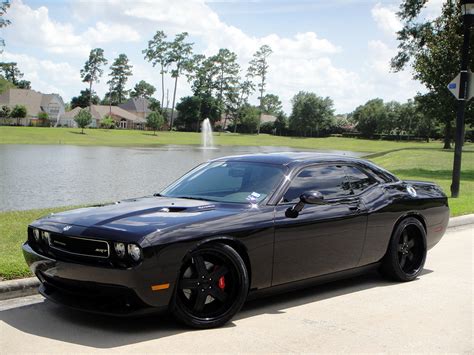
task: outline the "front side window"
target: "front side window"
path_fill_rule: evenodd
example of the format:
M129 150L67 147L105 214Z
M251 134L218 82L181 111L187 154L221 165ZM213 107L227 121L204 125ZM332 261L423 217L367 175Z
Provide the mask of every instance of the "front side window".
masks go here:
M284 203L297 203L301 194L308 191L319 191L323 195L325 199L330 199L343 197L351 195L351 187L345 175L344 167L340 165L321 165L317 166L314 166L303 169L293 180L283 198Z
M354 195L356 195L362 192L367 188L376 182L374 178L368 175L357 167L353 166L346 166L345 168L348 180L351 186Z
M194 169L160 193L161 196L171 197L197 199L222 202L239 203L257 203L263 200L275 190L283 178L286 168L282 166L261 163L241 162L230 161L224 162L221 161L204 164Z

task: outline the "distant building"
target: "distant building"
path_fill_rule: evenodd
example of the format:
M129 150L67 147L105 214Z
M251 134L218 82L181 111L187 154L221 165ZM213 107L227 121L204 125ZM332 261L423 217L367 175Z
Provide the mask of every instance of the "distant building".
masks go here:
M149 108L150 102L148 99L144 98L130 98L130 99L123 103L117 106L135 115L144 119L148 116L148 114L152 112Z
M26 107L27 111L27 117L17 122L22 125L28 125L33 122L36 121L40 112L44 112L48 114L50 122L54 125L58 119L65 111L65 106L63 100L59 94L44 94L37 91L25 89L15 89L17 88L7 90L0 95L0 107L5 105L11 108L17 105L22 105Z
M109 115L115 122L117 128L130 129L144 129L145 127L146 120L117 106L99 105L92 105L91 110L91 114L93 118L93 121L90 127L100 127L100 121ZM72 110L63 114L60 119L60 122L64 123L64 125L72 126L76 126L74 118L82 108L77 107ZM86 110L89 110L87 106Z

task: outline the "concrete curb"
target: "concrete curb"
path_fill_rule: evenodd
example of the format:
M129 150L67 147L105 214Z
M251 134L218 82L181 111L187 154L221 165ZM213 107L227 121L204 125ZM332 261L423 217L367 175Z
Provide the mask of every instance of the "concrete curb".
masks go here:
M19 297L27 296L39 293L38 292L39 281L35 276L30 278L18 279L17 280L1 281L0 284L0 300L4 300ZM472 224L474 224L474 214L450 218L447 228L452 228Z
M448 228L456 227L470 224L474 224L474 214L471 214L467 215L455 217L450 218L448 225Z
M31 278L18 279L14 280L2 281L0 283L0 300L4 300L18 297L22 297L32 295L38 293L39 280L35 277L29 277Z

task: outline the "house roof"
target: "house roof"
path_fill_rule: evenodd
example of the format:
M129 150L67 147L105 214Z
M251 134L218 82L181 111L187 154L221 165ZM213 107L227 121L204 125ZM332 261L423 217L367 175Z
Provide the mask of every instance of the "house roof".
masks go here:
M27 117L35 116L42 111L41 106L42 106L43 94L39 92L33 90L21 89L10 89L0 94L0 105L6 105L12 107L16 105L24 105L27 110Z
M261 119L261 123L274 122L276 121L276 117L272 115L266 114L262 114Z
M142 123L146 122L146 120L131 113L117 106L99 105L92 105L91 113L93 118L97 120L101 120L107 115L111 114L112 116L120 119L124 119L132 121L138 123ZM66 119L73 118L78 114L82 107L77 107L72 110L65 113L62 117Z
M123 103L118 106L119 107L123 109L131 112L144 113L150 113L151 111L149 108L150 101L148 99L144 98L130 98L130 99Z

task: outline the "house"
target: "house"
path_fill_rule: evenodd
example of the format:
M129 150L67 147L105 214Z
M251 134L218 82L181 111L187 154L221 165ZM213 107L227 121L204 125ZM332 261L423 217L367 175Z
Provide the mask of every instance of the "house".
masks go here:
M148 116L148 114L152 112L149 108L150 103L148 99L144 98L130 98L130 99L123 103L117 106L135 115L144 119Z
M59 94L44 94L35 90L23 89L15 89L17 88L7 90L0 95L0 107L5 105L11 108L17 105L24 105L27 110L27 117L17 122L22 125L28 125L36 121L40 112L45 112L47 113L52 124L56 124L58 119L65 111L65 106L63 100Z
M109 115L115 122L117 128L130 129L144 129L145 127L146 120L123 109L117 106L99 105L91 105L91 114L93 118L93 121L89 127L100 127L100 121ZM67 122L69 126L76 126L74 119L81 109L81 107L77 107L72 110L63 114L60 119L60 122ZM87 110L90 108L84 108Z

